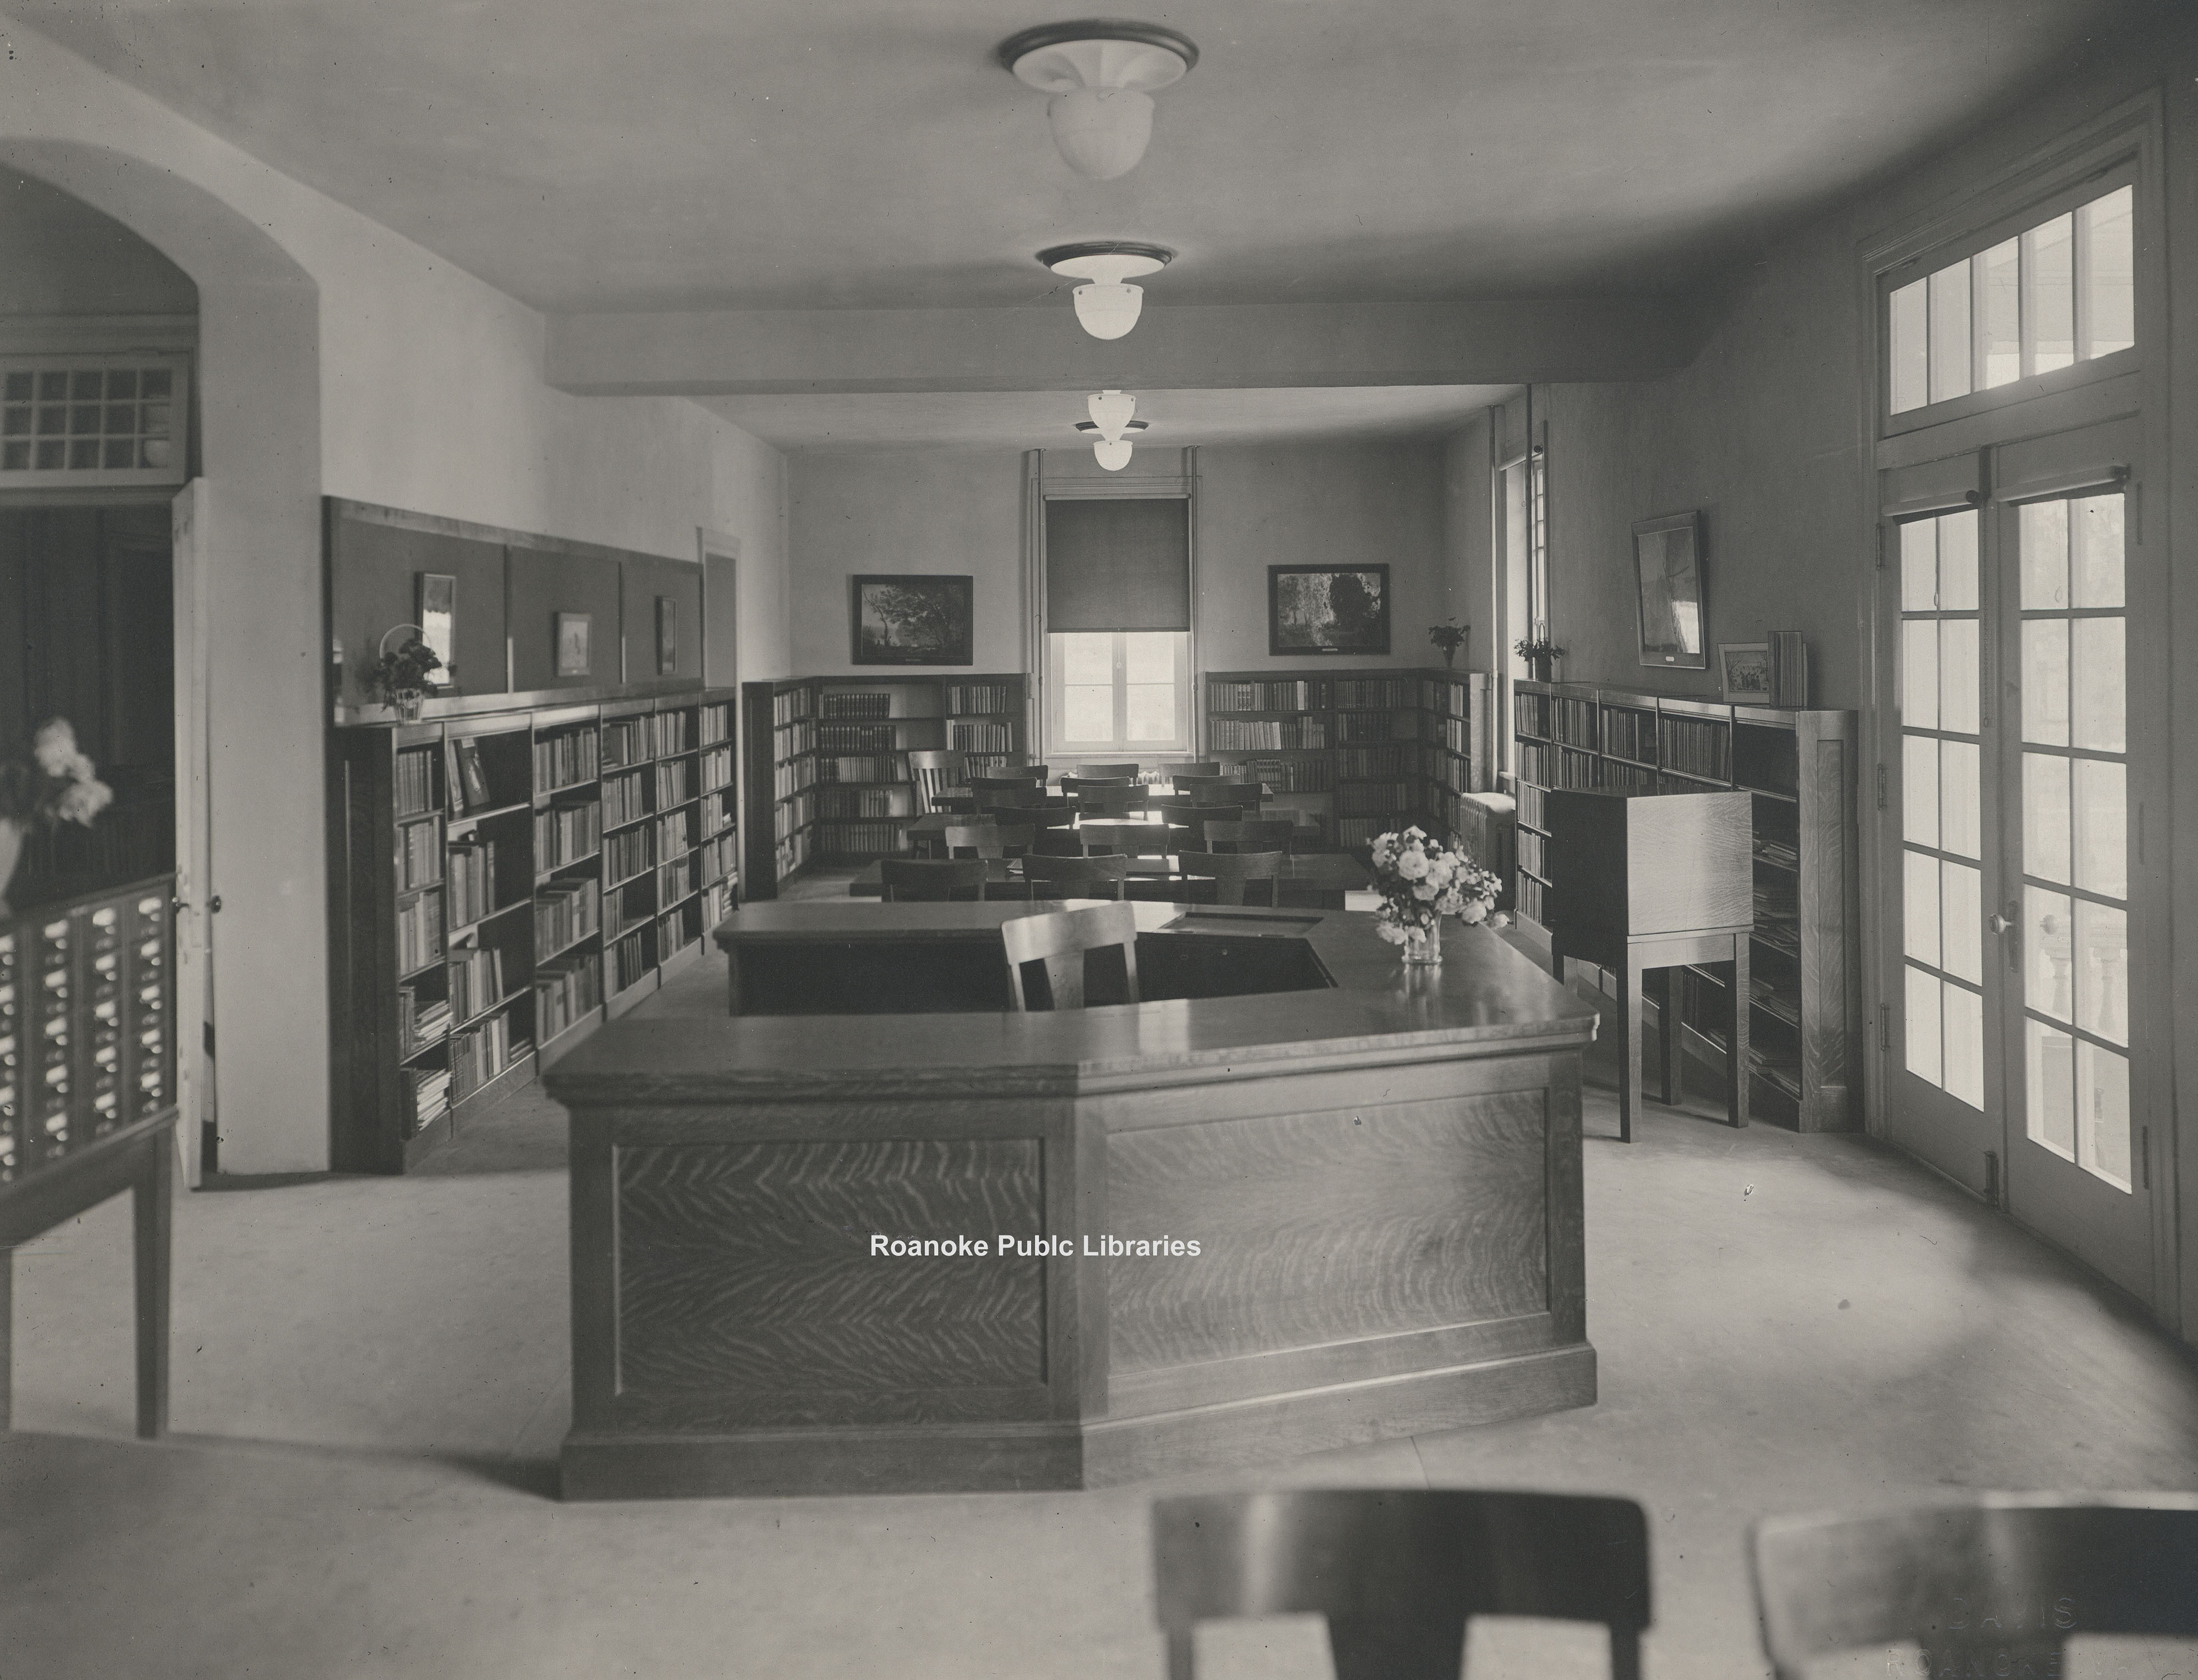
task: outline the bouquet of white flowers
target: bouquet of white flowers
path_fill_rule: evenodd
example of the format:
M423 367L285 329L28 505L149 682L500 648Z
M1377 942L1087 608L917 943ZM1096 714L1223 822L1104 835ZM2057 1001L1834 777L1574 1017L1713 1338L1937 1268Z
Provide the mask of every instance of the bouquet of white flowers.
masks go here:
M1509 919L1492 911L1502 885L1497 875L1416 826L1402 832L1381 834L1372 845L1371 861L1382 903L1375 913L1375 933L1386 941L1405 946L1408 958L1439 962L1439 922L1446 915L1468 922L1503 926Z

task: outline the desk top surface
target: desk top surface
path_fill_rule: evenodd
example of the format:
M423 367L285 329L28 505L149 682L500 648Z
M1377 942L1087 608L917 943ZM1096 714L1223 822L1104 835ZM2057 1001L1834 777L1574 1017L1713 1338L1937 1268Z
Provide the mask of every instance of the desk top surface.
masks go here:
M1285 856L1279 867L1277 879L1284 884L1322 891L1342 892L1371 889L1374 880L1369 869L1352 857L1340 853L1309 853ZM1178 873L1180 854L1165 856L1128 857L1125 870L1131 879L1171 878ZM876 898L882 891L882 863L875 861L861 869L847 885L850 897ZM987 881L1004 883L1020 882L1020 859L988 859Z
M1058 1012L623 1019L608 1024L544 1074L545 1087L559 1099L595 1104L778 1096L793 1100L901 1095L1070 1095L1224 1078L1259 1064L1351 1065L1443 1055L1493 1055L1577 1048L1594 1038L1596 1013L1486 927L1445 924L1441 967L1406 968L1364 913L1133 903L1142 938L1212 937L1214 933L1303 939L1334 984L1332 989L1163 1001ZM834 945L994 939L1005 920L1062 907L1058 902L874 904L840 900L759 904L738 911L715 931L721 949L751 942Z

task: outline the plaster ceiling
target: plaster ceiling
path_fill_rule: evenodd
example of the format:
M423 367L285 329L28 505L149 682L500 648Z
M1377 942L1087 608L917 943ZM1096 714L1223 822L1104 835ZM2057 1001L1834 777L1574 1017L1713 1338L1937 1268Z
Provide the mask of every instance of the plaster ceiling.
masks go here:
M1158 0L1128 11L1188 32L1204 56L1160 102L1152 148L1137 171L1106 183L1073 177L1050 144L1043 102L989 60L995 43L1026 25L1090 9L1050 0L6 0L23 20L247 149L532 304L550 310L1031 305L1057 284L1031 260L1038 247L1082 236L1138 237L1178 247L1179 262L1148 287L1156 303L1575 296L1672 289L1753 250L1786 221L2013 101L2108 35L2158 15L2163 0Z
M993 393L952 392L724 397L701 399L704 405L782 450L808 452L849 451L875 448L1079 448L1090 442L1072 429L1087 413L1079 394L1055 392ZM1139 390L1137 415L1150 425L1137 441L1159 448L1320 439L1431 438L1445 435L1518 388L1503 385L1212 390Z

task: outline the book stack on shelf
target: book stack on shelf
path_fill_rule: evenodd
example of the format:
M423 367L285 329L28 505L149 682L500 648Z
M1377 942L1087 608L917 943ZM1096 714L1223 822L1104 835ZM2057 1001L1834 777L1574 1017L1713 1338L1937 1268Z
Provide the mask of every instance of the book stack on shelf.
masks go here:
M1852 712L1736 706L1636 691L1519 682L1514 700L1517 776L1517 905L1523 930L1546 939L1548 829L1544 794L1555 788L1630 793L1685 793L1736 788L1753 793L1753 930L1751 940L1750 1091L1753 1115L1806 1131L1849 1128L1858 1123L1859 983L1853 789L1856 719ZM1725 980L1717 968L1689 969L1681 991L1686 1043L1697 1055L1722 1066Z
M399 1171L454 1135L479 1102L569 1050L606 1018L631 1007L660 984L668 964L697 953L713 905L729 910L737 883L737 801L731 755L736 700L729 692L688 691L632 700L467 713L430 724L340 725L329 737L346 814L332 832L346 896L334 990L340 1071L335 1162L341 1170Z

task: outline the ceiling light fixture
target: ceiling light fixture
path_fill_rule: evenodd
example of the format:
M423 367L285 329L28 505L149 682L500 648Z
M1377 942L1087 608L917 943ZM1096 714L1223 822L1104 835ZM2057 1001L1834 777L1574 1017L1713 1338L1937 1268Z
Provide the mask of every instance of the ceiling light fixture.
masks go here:
M1125 423L1120 434L1111 438L1104 435L1100 426L1091 421L1075 422L1075 429L1081 433L1094 434L1094 455L1098 464L1108 472L1119 472L1127 466L1132 456L1132 441L1128 433L1140 433L1148 428L1147 421L1131 420Z
M1112 179L1128 172L1140 161L1150 138L1154 107L1149 93L1180 79L1198 61L1198 49L1185 35L1155 25L1111 20L1084 20L1039 26L1012 36L995 50L998 61L1025 84L1050 94L1049 118L1057 149L1073 170L1090 179Z
M1167 247L1134 241L1079 241L1038 252L1037 259L1055 273L1090 282L1074 288L1073 298L1079 321L1090 335L1103 340L1120 339L1136 325L1142 309L1143 288L1126 282L1157 272L1172 260L1175 253Z
M1134 418L1137 400L1136 396L1112 388L1087 396L1087 408L1092 424L1103 438L1111 442L1118 439Z

